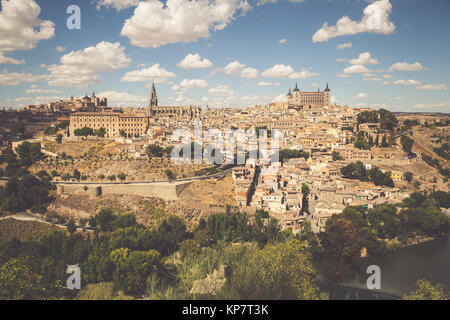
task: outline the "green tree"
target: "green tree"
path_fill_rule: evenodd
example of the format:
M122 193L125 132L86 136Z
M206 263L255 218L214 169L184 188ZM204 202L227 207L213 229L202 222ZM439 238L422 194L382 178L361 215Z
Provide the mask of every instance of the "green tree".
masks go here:
M341 173L345 178L352 179L357 179L363 181L368 181L368 174L366 169L364 165L361 161L357 161L357 162L349 164L341 169Z
M61 144L63 139L63 135L62 134L58 134L56 138L56 142L59 144Z
M410 295L406 295L401 299L406 300L449 300L450 298L449 294L446 289L442 284L438 284L434 285L431 282L424 279L421 279L416 282L417 289L409 294Z
M411 182L413 178L413 173L408 171L404 173L403 176L403 177L406 181Z
M405 152L410 153L412 152L412 148L413 146L414 140L409 137L405 135L401 137L401 141L402 147Z
M88 136L93 136L94 134L94 130L92 128L86 127L84 127L80 129L75 129L74 132L75 136L84 136L87 140Z
M45 132L48 135L55 135L57 133L58 129L57 127L49 126L48 126Z
M12 258L0 267L0 300L22 300L39 298L43 292L41 288L39 276L32 269L30 260L23 257L16 258Z
M333 151L332 155L333 161L335 161L344 160L344 159L340 154L339 152Z
M146 151L149 157L162 157L164 153L164 149L161 147L155 144L151 144L146 147Z
M127 175L124 173L119 173L117 176L119 180L123 182L124 181L126 180Z
M321 244L323 248L322 259L323 257L323 267L325 279L329 289L330 295L330 299L333 299L336 286L343 281L352 279L355 273L357 267L357 263L361 255L361 251L363 247L363 242L359 235L359 226L354 222L339 215L334 215L326 221L325 232L320 234Z
M95 131L95 134L97 137L104 138L107 132L105 128L103 127L100 128Z
M73 219L70 219L67 224L67 231L71 234L75 233L76 231L76 227L75 223Z
M3 150L0 156L0 164L5 163L14 163L18 161L16 154L15 154L11 148L8 148Z
M309 212L309 207L308 198L310 191L310 189L308 185L304 183L303 182L301 190L302 194L302 212Z
M27 141L26 141L18 145L15 150L19 157L20 163L22 166L29 167L35 162L43 158L43 155L41 151L41 145L38 143L31 143Z
M319 298L319 290L315 281L316 271L312 263L312 259L306 245L295 239L278 243L270 243L260 250L255 246L243 246L234 248L227 262L231 268L231 277L227 282L219 294L220 299L245 300L314 300Z
M394 183L391 177L391 173L392 172L388 171L384 173L379 168L375 167L368 171L369 179L377 186L381 186L394 187Z
M383 148L388 147L389 147L389 143L388 145L386 135L383 135L381 145Z
M161 257L160 253L154 250L149 251L133 251L127 256L123 256L116 264L116 269L113 275L113 281L116 289L122 290L126 293L136 295L145 293L147 279L153 274L158 273L162 267ZM114 257L115 252L110 254Z
M97 215L92 218L91 219L90 224L94 226L99 226L100 230L106 232L106 231L110 231L113 229L113 225L116 218L116 217L111 209L107 208L100 210Z
M81 177L81 173L76 169L75 169L72 176L73 176L73 178L79 181Z
M166 176L169 181L171 181L175 179L175 175L173 171L169 169L168 168L165 172Z

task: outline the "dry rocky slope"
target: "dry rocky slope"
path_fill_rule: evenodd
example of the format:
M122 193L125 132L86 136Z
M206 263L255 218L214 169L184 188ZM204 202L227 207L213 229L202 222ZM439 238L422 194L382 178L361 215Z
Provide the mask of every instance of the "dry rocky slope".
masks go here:
M227 205L236 206L237 204L234 198L234 186L231 176L227 176L221 180L211 179L194 182L184 189L180 195L178 200L170 201L166 201L156 198L146 198L135 195L104 195L100 197L96 197L86 192L81 191L74 194L57 196L55 200L48 208L48 212L55 212L59 215L68 218L74 218L76 222L83 218L88 218L94 216L101 208L111 208L120 214L131 213L135 215L138 222L148 226L156 225L163 217L170 214L179 216L185 219L189 226L194 226L201 217L207 217L210 213L224 212Z

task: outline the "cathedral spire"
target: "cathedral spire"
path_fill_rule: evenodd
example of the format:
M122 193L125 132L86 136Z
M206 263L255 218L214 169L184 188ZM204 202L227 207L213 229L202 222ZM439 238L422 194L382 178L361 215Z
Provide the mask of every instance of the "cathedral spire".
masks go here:
M150 101L150 107L157 107L158 105L157 96L155 86L153 82L152 85Z

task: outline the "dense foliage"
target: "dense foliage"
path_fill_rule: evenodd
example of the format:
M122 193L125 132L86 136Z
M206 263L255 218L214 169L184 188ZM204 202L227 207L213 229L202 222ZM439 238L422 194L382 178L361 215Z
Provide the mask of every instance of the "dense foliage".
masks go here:
M309 157L310 156L308 152L300 151L302 150L288 149L283 149L279 151L279 160L280 162L284 162L289 159L294 158L305 158L306 161Z
M0 207L7 211L16 212L29 209L35 212L44 212L46 206L51 200L50 191L56 188L51 182L52 178L47 172L41 171L34 175L29 172L26 168L43 157L39 144L33 144L28 142L24 142L16 148L17 155L10 149L4 150L0 156L0 163L6 162L7 166L4 173L9 179L4 187L0 187Z
M393 131L398 124L398 120L393 113L384 109L380 109L375 111L365 111L358 114L357 119L357 124L368 123L380 123L380 128L386 130Z
M341 173L344 178L351 179L357 179L361 181L369 181L374 183L375 185L380 186L394 187L394 183L391 177L391 172L387 171L388 172L382 172L378 167L374 167L368 171L365 166L361 161L357 161L346 166L341 169Z

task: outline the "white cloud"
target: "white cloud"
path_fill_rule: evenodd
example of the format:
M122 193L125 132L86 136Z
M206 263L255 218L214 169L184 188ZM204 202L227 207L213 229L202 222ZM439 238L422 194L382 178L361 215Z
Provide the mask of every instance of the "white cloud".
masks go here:
M117 12L119 12L130 7L134 7L138 5L139 4L139 0L98 0L97 5L97 10L100 10L102 6L115 8Z
M265 82L263 81L264 82L260 82L259 81L258 86L268 87L269 86L280 86L280 83Z
M246 0L170 0L164 3L156 0L150 1L141 1L136 8L132 17L126 20L120 34L129 38L132 45L140 47L158 47L165 44L180 42L189 42L196 41L201 38L208 38L210 35L210 30L222 30L229 24L239 15L245 15L250 8L250 6Z
M232 61L234 62L229 63L224 69L227 74L236 76L237 75L238 75L245 66L237 61Z
M234 93L228 86L224 85L219 85L218 87L212 88L208 90L209 94L215 96L233 96L234 94Z
M341 73L336 75L338 76L336 77L341 78L346 78L350 77L350 74L347 74Z
M370 70L364 66L360 65L353 65L348 67L347 67L343 70L343 74L360 74L370 72Z
M390 81L386 80L382 82L382 85L389 85L390 83Z
M21 64L25 64L25 60L19 60L9 57L4 56L4 55L1 51L0 53L0 64L17 64L15 65Z
M257 6L260 6L271 3L277 3L277 0L258 0L257 2ZM299 3L301 3L307 0L290 0L288 1L294 4Z
M20 97L14 100L18 103L24 105L32 104L36 105L41 104L45 104L51 102L53 102L65 99L64 97L56 96L39 96L35 97Z
M336 49L338 50L342 50L348 48L352 48L353 46L351 42L346 43L338 44Z
M368 52L363 52L365 53L361 53L358 58L349 60L348 62L351 64L356 65L370 65L377 64L380 62L376 59L371 57L371 54Z
M293 68L291 66L282 64L278 64L266 70L262 73L262 76L270 78L286 78L293 74L294 72Z
M263 99L256 94L252 94L248 96L242 96L240 97L240 101L247 106L252 106L256 105L261 104L261 100Z
M132 60L125 55L125 48L121 46L119 42L113 43L102 41L94 47L88 47L83 50L75 51L65 55L61 59L61 64L77 67L81 69L86 69L104 72L114 71L129 66Z
M146 82L151 83L149 82L163 83L168 82L168 78L174 78L175 74L164 69L158 64L154 64L153 66L139 70L132 71L127 73L122 77L121 82Z
M438 110L442 109L444 112L449 110L450 108L450 99L449 101L445 101L437 104L417 104L412 108L416 109L420 109L426 111L431 109L432 110Z
M416 80L411 79L409 80L405 80L402 79L395 81L394 84L409 85L415 85L417 86L421 84L421 82Z
M370 77L368 78L364 78L363 81L369 81L378 82L383 80L380 78L374 77Z
M206 58L202 60L201 56L197 53L196 54L192 54L190 53L180 62L176 65L179 67L186 70L194 69L209 68L213 66L212 62Z
M252 68L245 68L245 65L237 61L234 61L230 63L224 68L225 73L230 74L228 75L238 76L238 75L244 78L253 79L257 78L259 73L258 69Z
M355 98L362 99L366 98L369 96L365 93L359 93L359 94L355 96Z
M188 89L189 88L204 88L208 86L208 84L205 80L201 79L194 79L188 80L190 79L185 79L181 81L180 86L180 87Z
M258 0L257 2L257 6L260 6L271 3L275 3L278 1L276 0Z
M48 83L53 86L74 87L83 88L95 83L100 83L101 79L98 72L111 72L129 66L132 60L125 55L125 48L121 46L119 42L113 43L102 41L94 47L89 47L82 50L70 52L61 58L61 65L54 65L46 66L50 73L48 77Z
M1 72L0 73L0 84L3 85L12 86L19 85L23 83L27 83L34 82L44 79L47 75L37 75L29 73L9 73L6 69Z
M283 44L287 42L287 39L284 38L279 40L279 44Z
M388 74L384 74L383 77L383 78L388 79L392 79L393 77L393 76Z
M241 77L249 79L254 79L258 77L259 71L257 69L253 68L245 68L241 73Z
M144 106L148 104L148 97L146 96L142 96L130 94L131 93L112 91L104 91L99 93L98 92L97 96L106 97L108 100L109 105L118 106Z
M320 42L327 41L332 38L347 35L352 35L365 32L372 32L380 34L392 34L395 30L395 25L390 21L389 16L392 11L392 6L389 0L381 0L370 3L364 10L362 19L359 21L353 21L347 15L338 20L336 26L329 26L327 21L313 36L313 42Z
M287 98L285 94L281 94L277 96L271 101L274 102L287 102Z
M28 89L24 92L32 94L35 93L57 93L61 92L58 90L50 89L46 89L30 88L32 89Z
M301 72L294 72L294 70L290 65L278 64L266 70L262 73L262 76L270 78L280 78L301 79L305 79L319 75L318 73L314 73L309 71L305 69L302 69Z
M67 48L62 46L58 46L54 49L59 52L64 52L66 49Z
M409 64L405 62L399 62L397 63L396 63L389 68L388 71L419 71L423 69L424 69L420 62L416 62L412 64Z
M298 73L294 73L289 76L290 79L307 79L311 77L319 76L319 73L313 73L307 70L303 69L302 70L302 71Z
M42 8L33 0L15 0L11 1L1 0L0 23L0 53L19 50L30 50L36 48L40 40L46 40L54 37L55 33L55 25L52 21L38 19ZM17 60L4 57L8 63L17 62Z
M417 89L424 90L448 90L448 88L446 84L438 84L434 85L430 84L425 84L427 85L418 86Z

